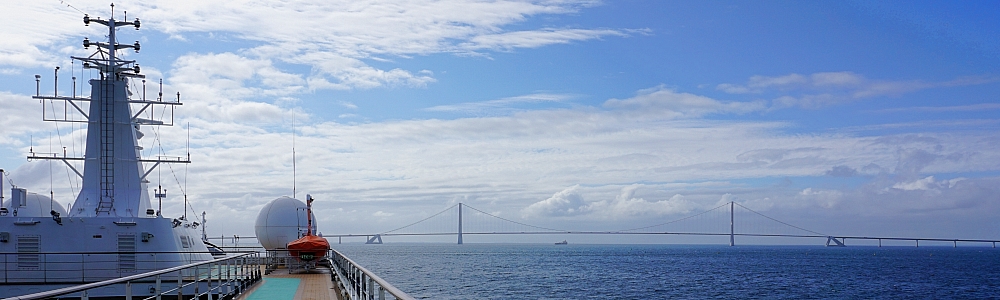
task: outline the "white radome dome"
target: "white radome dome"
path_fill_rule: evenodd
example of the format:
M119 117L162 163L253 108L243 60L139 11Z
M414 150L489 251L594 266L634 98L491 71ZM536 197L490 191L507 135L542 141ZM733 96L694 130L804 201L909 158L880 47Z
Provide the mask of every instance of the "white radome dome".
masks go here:
M8 216L13 216L16 210L17 217L51 217L51 211L56 211L60 216L65 217L67 216L66 210L59 202L51 201L50 197L34 193L27 192L26 195L23 206L16 203L14 203L13 197L4 199L9 201L4 201L3 206L8 209Z
M260 210L255 223L255 233L258 240L265 249L272 250L280 248L284 248L286 244L299 238L305 234L308 221L306 215L307 207L305 203L299 200L288 197L280 197L268 203ZM315 234L317 225L315 214L313 214L313 231Z

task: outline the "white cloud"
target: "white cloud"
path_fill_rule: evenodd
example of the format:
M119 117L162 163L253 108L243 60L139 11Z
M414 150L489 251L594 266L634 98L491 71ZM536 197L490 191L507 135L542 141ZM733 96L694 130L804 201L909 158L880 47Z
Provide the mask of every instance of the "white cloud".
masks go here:
M872 80L855 73L844 71L840 72L823 72L806 75L792 74L772 77L757 75L750 77L745 84L733 84L725 83L716 85L716 89L732 94L749 94L776 93L780 95L771 101L771 109L791 107L800 107L810 109L815 109L855 101L866 98L885 96L891 96L895 97L922 90L934 88L977 85L998 82L1000 78L992 77L963 77L948 81L940 82L928 82L917 80L902 81L882 80Z
M488 211L519 213L533 221L548 216L592 222L652 221L710 208L723 198L767 209L826 209L857 213L867 200L880 206L866 210L900 213L903 209L889 205L898 201L913 201L915 209L979 209L990 213L990 205L974 200L998 193L987 178L929 183L925 186L942 192L936 195L922 189L904 189L923 177L952 178L935 174L1000 170L1000 151L996 150L997 133L967 130L906 135L856 136L841 134L786 134L784 123L748 121L719 122L697 118L711 114L732 115L763 111L766 107L760 102L729 102L659 87L638 91L633 98L607 100L602 107L577 107L521 111L502 116L445 120L412 120L369 122L357 124L310 120L308 114L276 104L250 101L259 94L284 94L283 89L249 84L260 80L260 70L276 69L272 62L231 53L187 55L167 74L176 74L165 90L185 90L185 105L178 109L179 119L191 123L192 161L188 175L189 197L197 208L253 215L264 202L291 193L291 135L283 124L295 114L297 122L297 189L331 201L330 207L349 207L356 212L332 212L319 218L326 233L372 232L424 217L446 199L462 199ZM746 184L742 181L852 174L870 181L857 192L826 187L795 187ZM563 101L571 96L539 93L496 100L488 105L505 106ZM168 155L186 155L183 127L161 128L160 135ZM184 178L184 167L174 166L153 182L173 185ZM27 164L13 172L35 174L33 178L46 179L38 164ZM226 66L211 71L188 67L198 61ZM32 101L26 96L7 94L0 101ZM30 105L2 105L0 111L20 107L35 111ZM371 216L386 216L376 224L361 221ZM44 184L25 183L28 188L45 190ZM308 79L285 78L295 84ZM936 198L951 195L957 200ZM171 215L180 210L171 205Z
M561 191L544 200L532 204L526 207L522 211L525 216L540 217L563 216L574 216L589 213L590 211L579 192L579 186L572 186Z
M930 190L938 187L938 183L935 180L933 176L928 176L928 177L910 182L900 182L893 185L892 188L904 190L908 191L917 190Z
M423 109L427 111L450 112L457 112L478 115L495 115L517 111L517 106L522 105L544 103L554 103L563 102L574 97L571 95L543 93L532 94L505 98L480 102L471 102L447 105L440 105Z
M24 146L23 140L24 135L35 133L54 131L55 127L54 123L42 121L42 108L38 100L33 100L28 96L12 94L8 92L0 91L0 144L16 146ZM55 101L60 111L62 110L62 101ZM51 105L45 106L52 109ZM64 129L69 126L63 126Z
M633 184L622 188L620 194L615 197L613 201L603 201L594 203L590 205L591 210L595 212L599 217L615 219L631 218L639 216L649 216L672 215L688 213L696 207L692 202L687 201L683 195L676 194L666 199L655 201L648 201L640 197L635 197L636 191L643 186L638 184Z
M511 31L505 28L523 22L532 16L571 13L599 3L591 0L569 1L433 1L429 0L393 2L351 1L233 1L221 2L183 0L179 1L127 1L117 6L127 8L129 15L142 18L144 30L161 31L182 42L189 41L186 35L204 34L247 42L247 47L238 51L252 61L270 58L293 64L310 66L315 72L304 79L310 89L366 89L385 86L422 87L435 81L431 70L382 69L368 64L365 60L392 62L380 56L401 57L439 53L466 54L477 51L505 51L596 39L609 36L625 37L632 33L645 33L649 30L560 28L545 28ZM33 24L33 26L0 32L5 45L0 45L0 66L19 68L52 64L63 59L52 54L52 50L76 44L70 37L83 36L85 32L99 36L99 26L83 27L78 23L54 21L38 23L37 20L78 20L82 14L58 3L28 1L10 7L14 24ZM275 90L290 84L292 89L299 89L301 76L266 69L258 71L263 84ZM109 10L105 2L82 0L74 5L95 17ZM87 56L80 48L77 54Z
M458 46L460 48L470 50L509 50L519 48L534 48L554 44L563 44L578 41L582 41L600 38L604 36L617 36L624 37L628 35L621 30L611 30L605 29L599 30L577 29L541 29L543 30L521 31L481 35L471 38L469 42Z
M607 108L626 111L633 113L649 114L669 118L686 118L699 117L710 114L740 114L763 110L766 105L762 102L724 102L706 97L687 93L679 93L661 86L656 88L640 91L635 97L627 99L609 99L602 105Z

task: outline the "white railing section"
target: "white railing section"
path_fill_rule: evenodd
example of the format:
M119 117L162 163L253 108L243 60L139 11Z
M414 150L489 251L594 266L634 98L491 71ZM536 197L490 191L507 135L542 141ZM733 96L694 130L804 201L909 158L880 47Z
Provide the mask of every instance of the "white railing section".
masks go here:
M370 271L359 265L336 250L331 250L329 257L331 268L335 271L337 276L342 298L353 300L385 300L387 293L396 299L401 300L408 300L415 299L404 292L396 288Z
M242 293L262 278L260 267L262 261L259 253L244 253L227 257L169 268L108 280L8 298L0 300L22 300L45 299L65 296L87 300L91 295L91 290L110 286L122 289L120 295L124 294L126 300L140 299L147 300L160 300L165 296L175 299L196 298L218 299ZM148 291L141 288L135 289L140 284L150 284ZM105 296L94 294L95 298Z

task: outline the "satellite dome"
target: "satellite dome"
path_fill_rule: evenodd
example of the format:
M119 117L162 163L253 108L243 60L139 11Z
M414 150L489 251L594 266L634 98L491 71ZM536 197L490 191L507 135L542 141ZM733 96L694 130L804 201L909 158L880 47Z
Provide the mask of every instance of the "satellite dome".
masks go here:
M8 216L12 216L16 213L17 217L48 217L52 216L50 212L55 211L61 216L68 216L65 209L58 201L52 201L50 197L34 193L29 193L24 189L12 188L12 197L3 203L3 207L7 208Z
M265 205L260 211L255 222L255 233L260 243L265 249L272 250L280 248L284 248L286 244L301 237L306 234L307 218L306 213L307 207L305 203L299 200L288 197L279 197ZM313 213L313 232L316 232L317 222Z

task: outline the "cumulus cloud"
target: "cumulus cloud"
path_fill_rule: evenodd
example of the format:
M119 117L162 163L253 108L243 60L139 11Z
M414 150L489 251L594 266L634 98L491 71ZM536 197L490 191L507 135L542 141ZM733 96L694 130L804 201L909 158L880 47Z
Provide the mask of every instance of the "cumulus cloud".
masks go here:
M640 184L632 184L621 188L619 192L613 199L589 202L583 200L582 191L578 184L557 193L548 199L533 203L522 210L523 216L529 218L584 216L594 219L623 219L628 218L658 216L687 213L699 206L687 200L683 195L677 194L663 200L651 201L636 196L636 192L644 186Z
M590 213L588 206L579 192L579 186L575 185L556 193L547 199L534 203L526 207L522 210L523 214L527 216L541 217L560 216L572 216Z
M632 185L623 187L620 194L615 197L613 201L605 201L594 203L591 206L593 211L598 212L600 217L617 219L634 217L639 216L655 216L675 214L681 214L690 212L696 205L687 201L683 195L676 194L667 199L655 201L648 201L640 197L635 197L636 191L643 186L638 184Z

